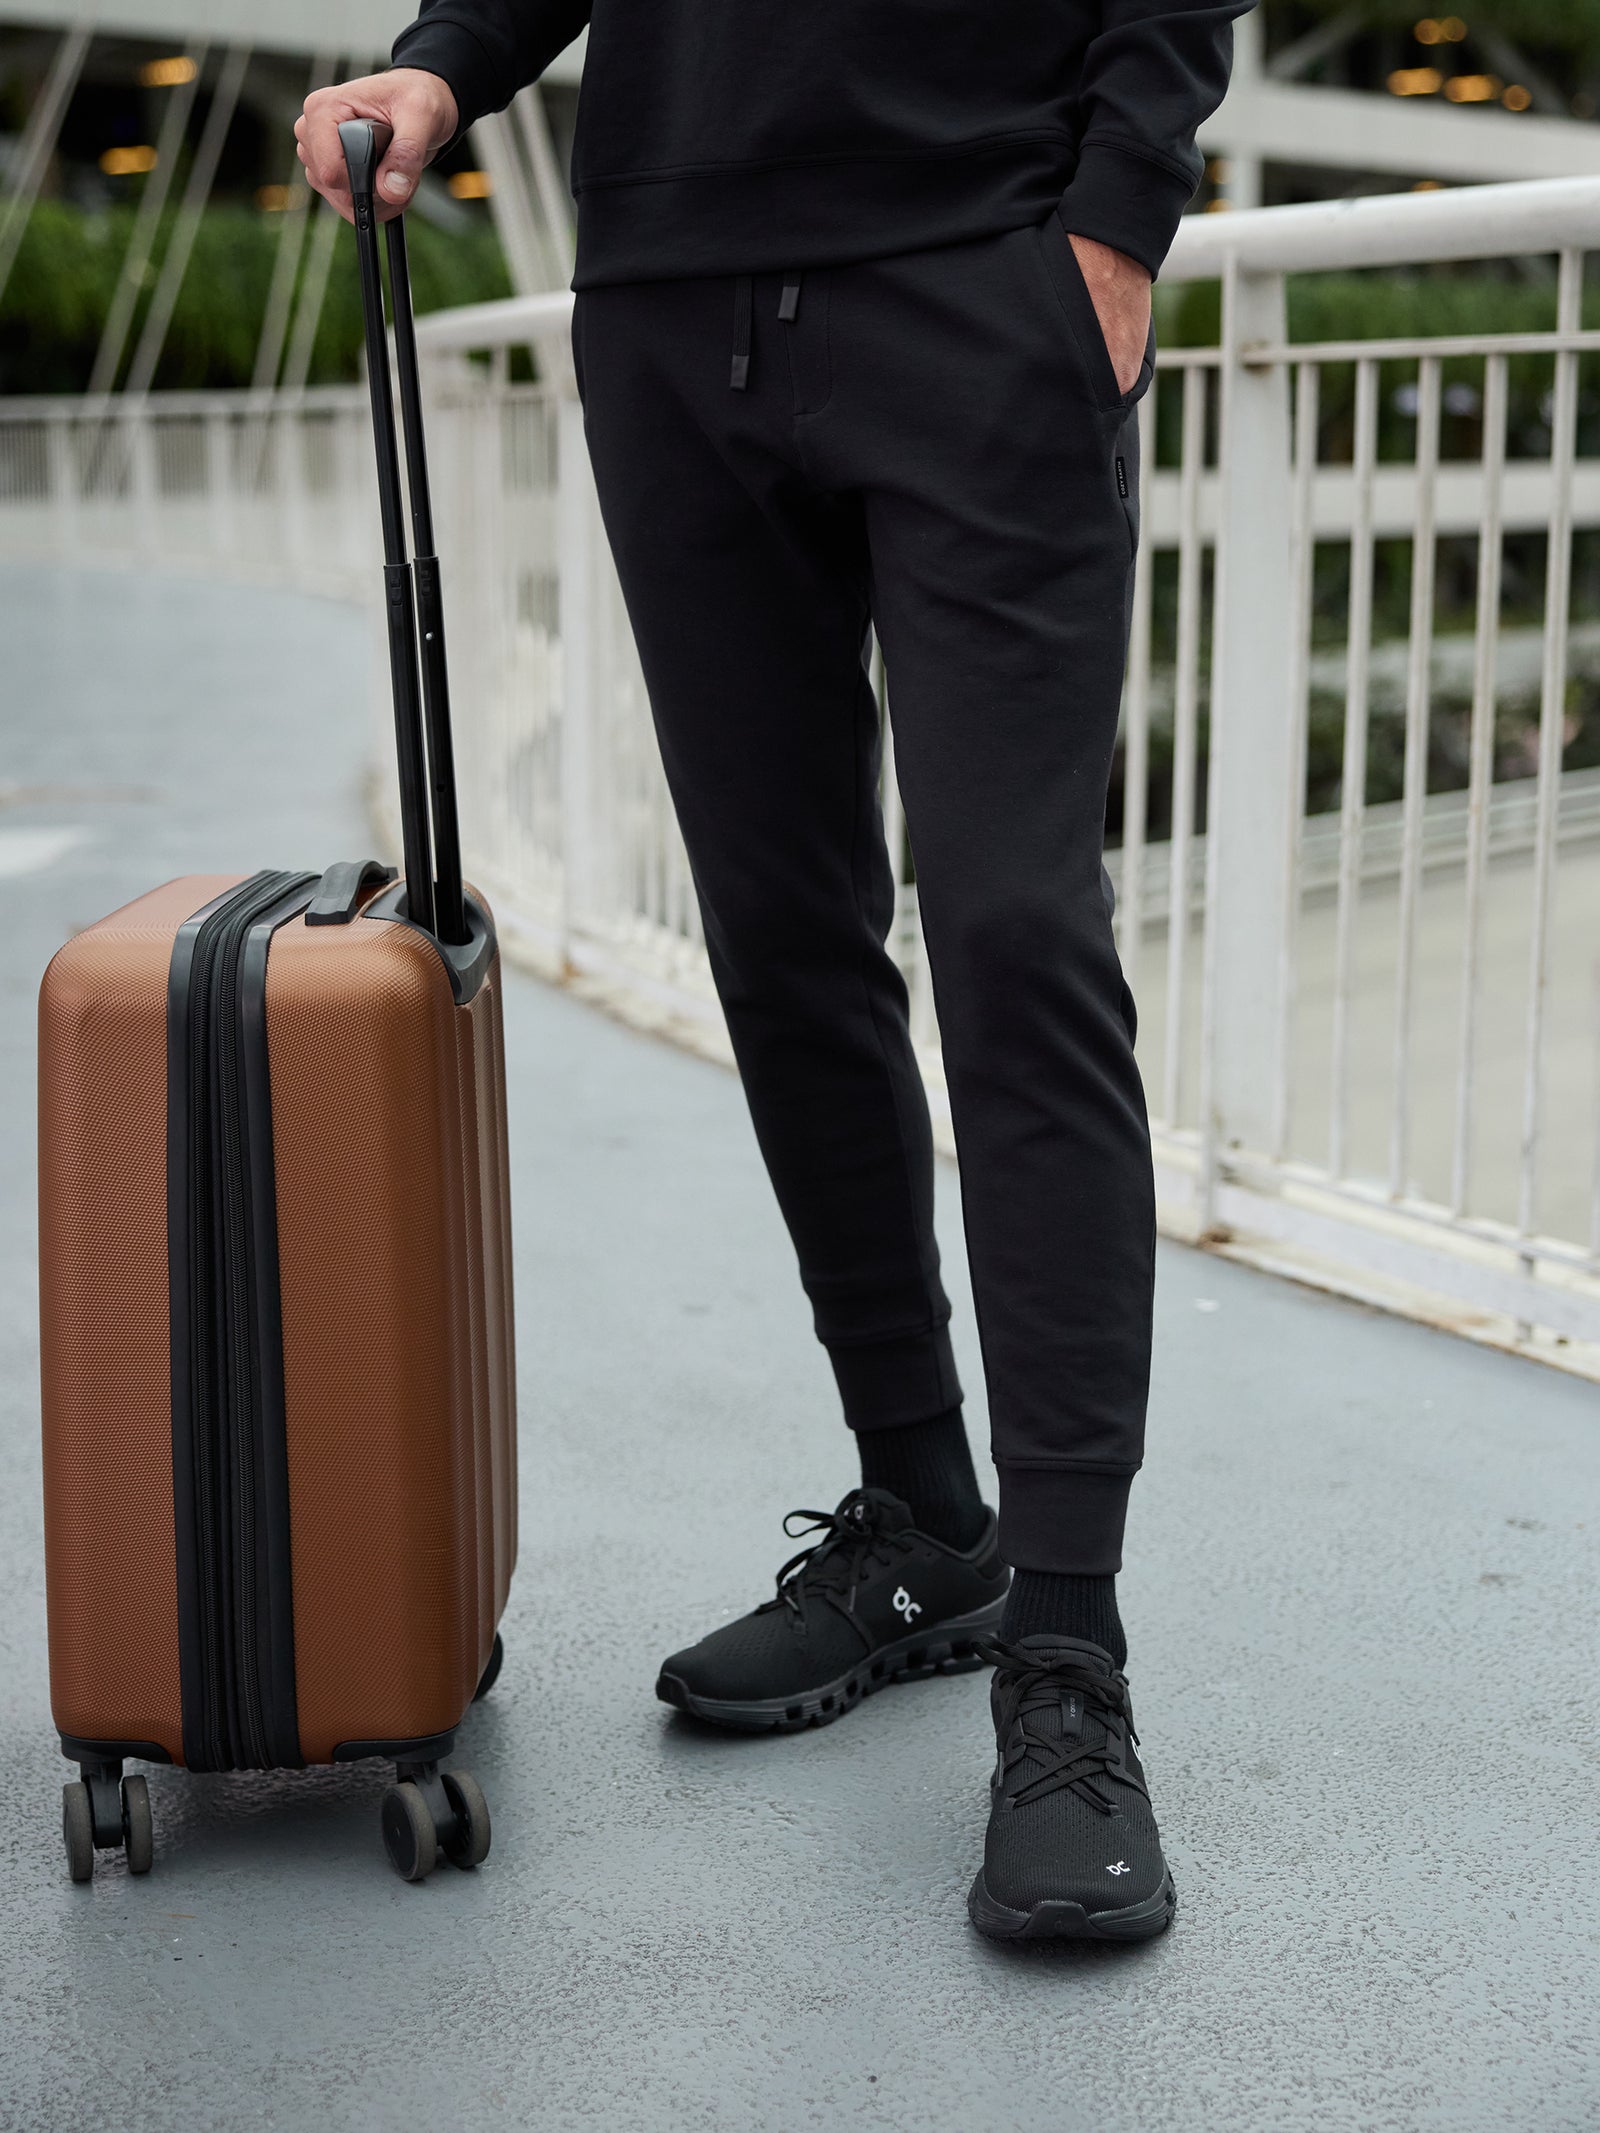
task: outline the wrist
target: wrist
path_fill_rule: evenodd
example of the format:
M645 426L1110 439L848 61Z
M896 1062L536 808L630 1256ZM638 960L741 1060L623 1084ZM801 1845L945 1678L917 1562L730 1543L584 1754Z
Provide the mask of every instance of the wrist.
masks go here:
M1152 285L1153 276L1141 260L1102 239L1078 231L1070 222L1066 224L1071 241L1088 278L1097 279L1125 294L1148 293Z
M431 146L437 148L452 140L460 128L459 106L455 92L445 77L425 67L407 65L390 68L385 78L392 88L398 86L397 77L406 77L402 93L426 100L429 111L428 135Z
M452 21L439 22L429 14L400 32L392 54L393 70L429 76L446 90L454 110L450 143L488 113L501 107L506 99L506 83L489 53L469 29Z

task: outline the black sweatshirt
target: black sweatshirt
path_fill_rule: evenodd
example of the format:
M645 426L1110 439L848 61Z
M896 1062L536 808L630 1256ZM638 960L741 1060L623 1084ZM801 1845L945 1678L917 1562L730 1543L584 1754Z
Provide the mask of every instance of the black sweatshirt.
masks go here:
M572 178L580 212L575 286L840 264L986 236L1042 220L1058 202L1067 228L1117 247L1157 271L1201 173L1194 135L1226 89L1235 19L1253 0L421 0L421 17L395 41L394 63L439 74L455 93L463 128L505 105L589 24Z

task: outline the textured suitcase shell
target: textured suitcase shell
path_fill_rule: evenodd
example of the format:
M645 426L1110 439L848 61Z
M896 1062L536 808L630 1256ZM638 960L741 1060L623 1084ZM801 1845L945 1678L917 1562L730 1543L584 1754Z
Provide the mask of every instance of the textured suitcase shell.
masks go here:
M498 959L466 1006L457 1006L444 958L425 936L407 924L360 915L344 926L288 921L273 935L266 986L289 1483L295 1680L300 1752L309 1763L446 1734L461 1719L491 1652L516 1553L515 1407L502 1022ZM177 930L234 879L192 876L153 891L74 938L50 964L40 998L41 1311L47 1576L53 1715L63 1736L183 1760L168 1304L167 977Z

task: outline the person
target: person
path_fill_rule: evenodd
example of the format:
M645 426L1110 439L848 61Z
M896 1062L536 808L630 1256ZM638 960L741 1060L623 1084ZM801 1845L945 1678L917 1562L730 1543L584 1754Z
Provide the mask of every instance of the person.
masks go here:
M1225 91L1239 0L878 0L773 8L706 0L424 0L386 72L313 93L295 130L310 181L349 216L337 123L366 116L394 129L376 181L381 214L403 211L427 162L532 80L588 26L572 177L578 212L573 345L595 478L700 903L709 955L758 1137L860 1458L861 1481L832 1512L805 1513L773 1598L664 1662L657 1694L680 1710L728 1727L789 1729L832 1721L885 1683L991 1663L997 1747L988 1834L968 1910L989 1936L1142 1939L1169 1924L1176 1903L1133 1734L1115 1582L1147 1403L1155 1233L1149 1132L1101 853L1138 535L1138 404L1154 373L1150 286L1202 172L1194 135ZM933 1225L933 1142L901 978L886 948L896 889L879 806L880 722L867 659L871 632L881 644L962 1180L963 1211L999 1485L998 1521L982 1501L967 1441Z

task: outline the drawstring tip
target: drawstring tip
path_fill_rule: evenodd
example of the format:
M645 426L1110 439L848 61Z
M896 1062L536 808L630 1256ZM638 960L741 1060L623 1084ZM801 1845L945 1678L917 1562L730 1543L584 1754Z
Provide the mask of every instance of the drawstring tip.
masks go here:
M801 290L800 284L796 282L785 285L782 289L778 314L780 322L791 323L797 318Z
M752 342L753 276L741 274L734 284L734 312L730 387L736 391L745 391L748 381Z

